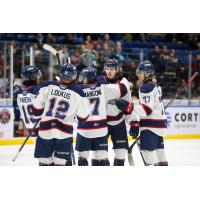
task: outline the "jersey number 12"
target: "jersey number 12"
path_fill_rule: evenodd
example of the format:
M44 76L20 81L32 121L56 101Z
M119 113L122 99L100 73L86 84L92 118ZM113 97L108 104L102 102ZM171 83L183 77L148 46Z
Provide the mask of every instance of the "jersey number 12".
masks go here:
M60 119L64 119L66 117L65 113L68 111L69 107L69 103L67 101L61 100L57 102L56 100L57 100L56 98L52 98L51 100L50 98L50 103L49 110L46 112L46 116L52 117L53 116ZM55 107L55 113L53 112L54 110Z

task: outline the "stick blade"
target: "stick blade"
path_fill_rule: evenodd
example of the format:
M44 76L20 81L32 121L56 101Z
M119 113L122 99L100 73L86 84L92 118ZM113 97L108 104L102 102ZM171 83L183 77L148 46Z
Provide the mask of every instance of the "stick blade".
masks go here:
M12 161L15 162L15 161L19 154L19 153L18 151L14 157L13 157Z
M47 44L44 44L43 47L44 49L50 52L54 55L56 56L58 52L57 51L56 49L51 46Z

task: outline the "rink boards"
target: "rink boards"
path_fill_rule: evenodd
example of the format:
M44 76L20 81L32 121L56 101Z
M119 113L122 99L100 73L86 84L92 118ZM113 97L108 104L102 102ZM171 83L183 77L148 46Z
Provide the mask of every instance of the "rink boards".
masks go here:
M191 107L185 106L181 106L177 107L170 107L166 109L167 118L168 126L168 135L164 137L166 138L164 139L200 139L200 107L198 106L189 106ZM24 140L24 138L12 138L9 133L7 138L4 133L4 137L1 137L1 133L0 136L0 145L4 145L21 144ZM33 140L30 138L27 143L29 144L33 144ZM9 127L9 129L4 128L7 132L10 128L10 132L12 132L12 128ZM0 127L5 125L0 122L1 126ZM131 137L129 137L129 140L131 140ZM3 130L1 129L0 133L2 131Z

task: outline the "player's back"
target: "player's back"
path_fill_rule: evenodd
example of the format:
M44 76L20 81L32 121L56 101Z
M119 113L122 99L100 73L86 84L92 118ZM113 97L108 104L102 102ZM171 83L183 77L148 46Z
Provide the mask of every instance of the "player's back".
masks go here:
M92 84L82 85L82 88L85 95L89 100L90 104L90 113L91 113L89 118L85 124L78 124L78 132L84 136L89 138L102 137L106 135L107 133L107 114L106 105L108 101L114 99L119 98L127 94L127 88L129 88L128 81L124 79L123 78L119 85L115 84L102 84L98 83Z
M47 139L57 138L62 139L72 137L73 131L73 125L74 117L77 116L81 119L88 116L89 112L87 109L89 108L83 93L81 89L76 85L71 85L67 86L63 85L56 81L52 81L45 84L43 84L39 91L38 97L34 100L34 106L35 114L41 115L41 119L39 133L40 137Z
M22 87L20 91L18 92L17 99L17 103L19 107L22 118L24 123L28 130L31 130L34 126L37 120L38 119L33 118L32 108L33 100L38 92L39 86L31 86L29 87Z
M92 138L101 137L105 136L107 133L107 122L106 105L106 101L105 92L103 86L97 83L93 83L95 84L88 84L82 85L82 88L86 98L88 98L90 105L90 115L86 122L87 123L80 123L79 121L77 128L79 133L84 136L88 138Z

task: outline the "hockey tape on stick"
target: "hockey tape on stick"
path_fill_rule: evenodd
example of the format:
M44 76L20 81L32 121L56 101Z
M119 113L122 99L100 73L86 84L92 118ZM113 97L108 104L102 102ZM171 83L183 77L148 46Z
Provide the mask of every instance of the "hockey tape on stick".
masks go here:
M44 49L50 52L57 57L58 65L61 65L60 62L59 54L57 50L51 46L47 44L44 44L43 47Z
M73 145L72 143L71 152L72 164L75 165L76 165L76 163L74 151Z

